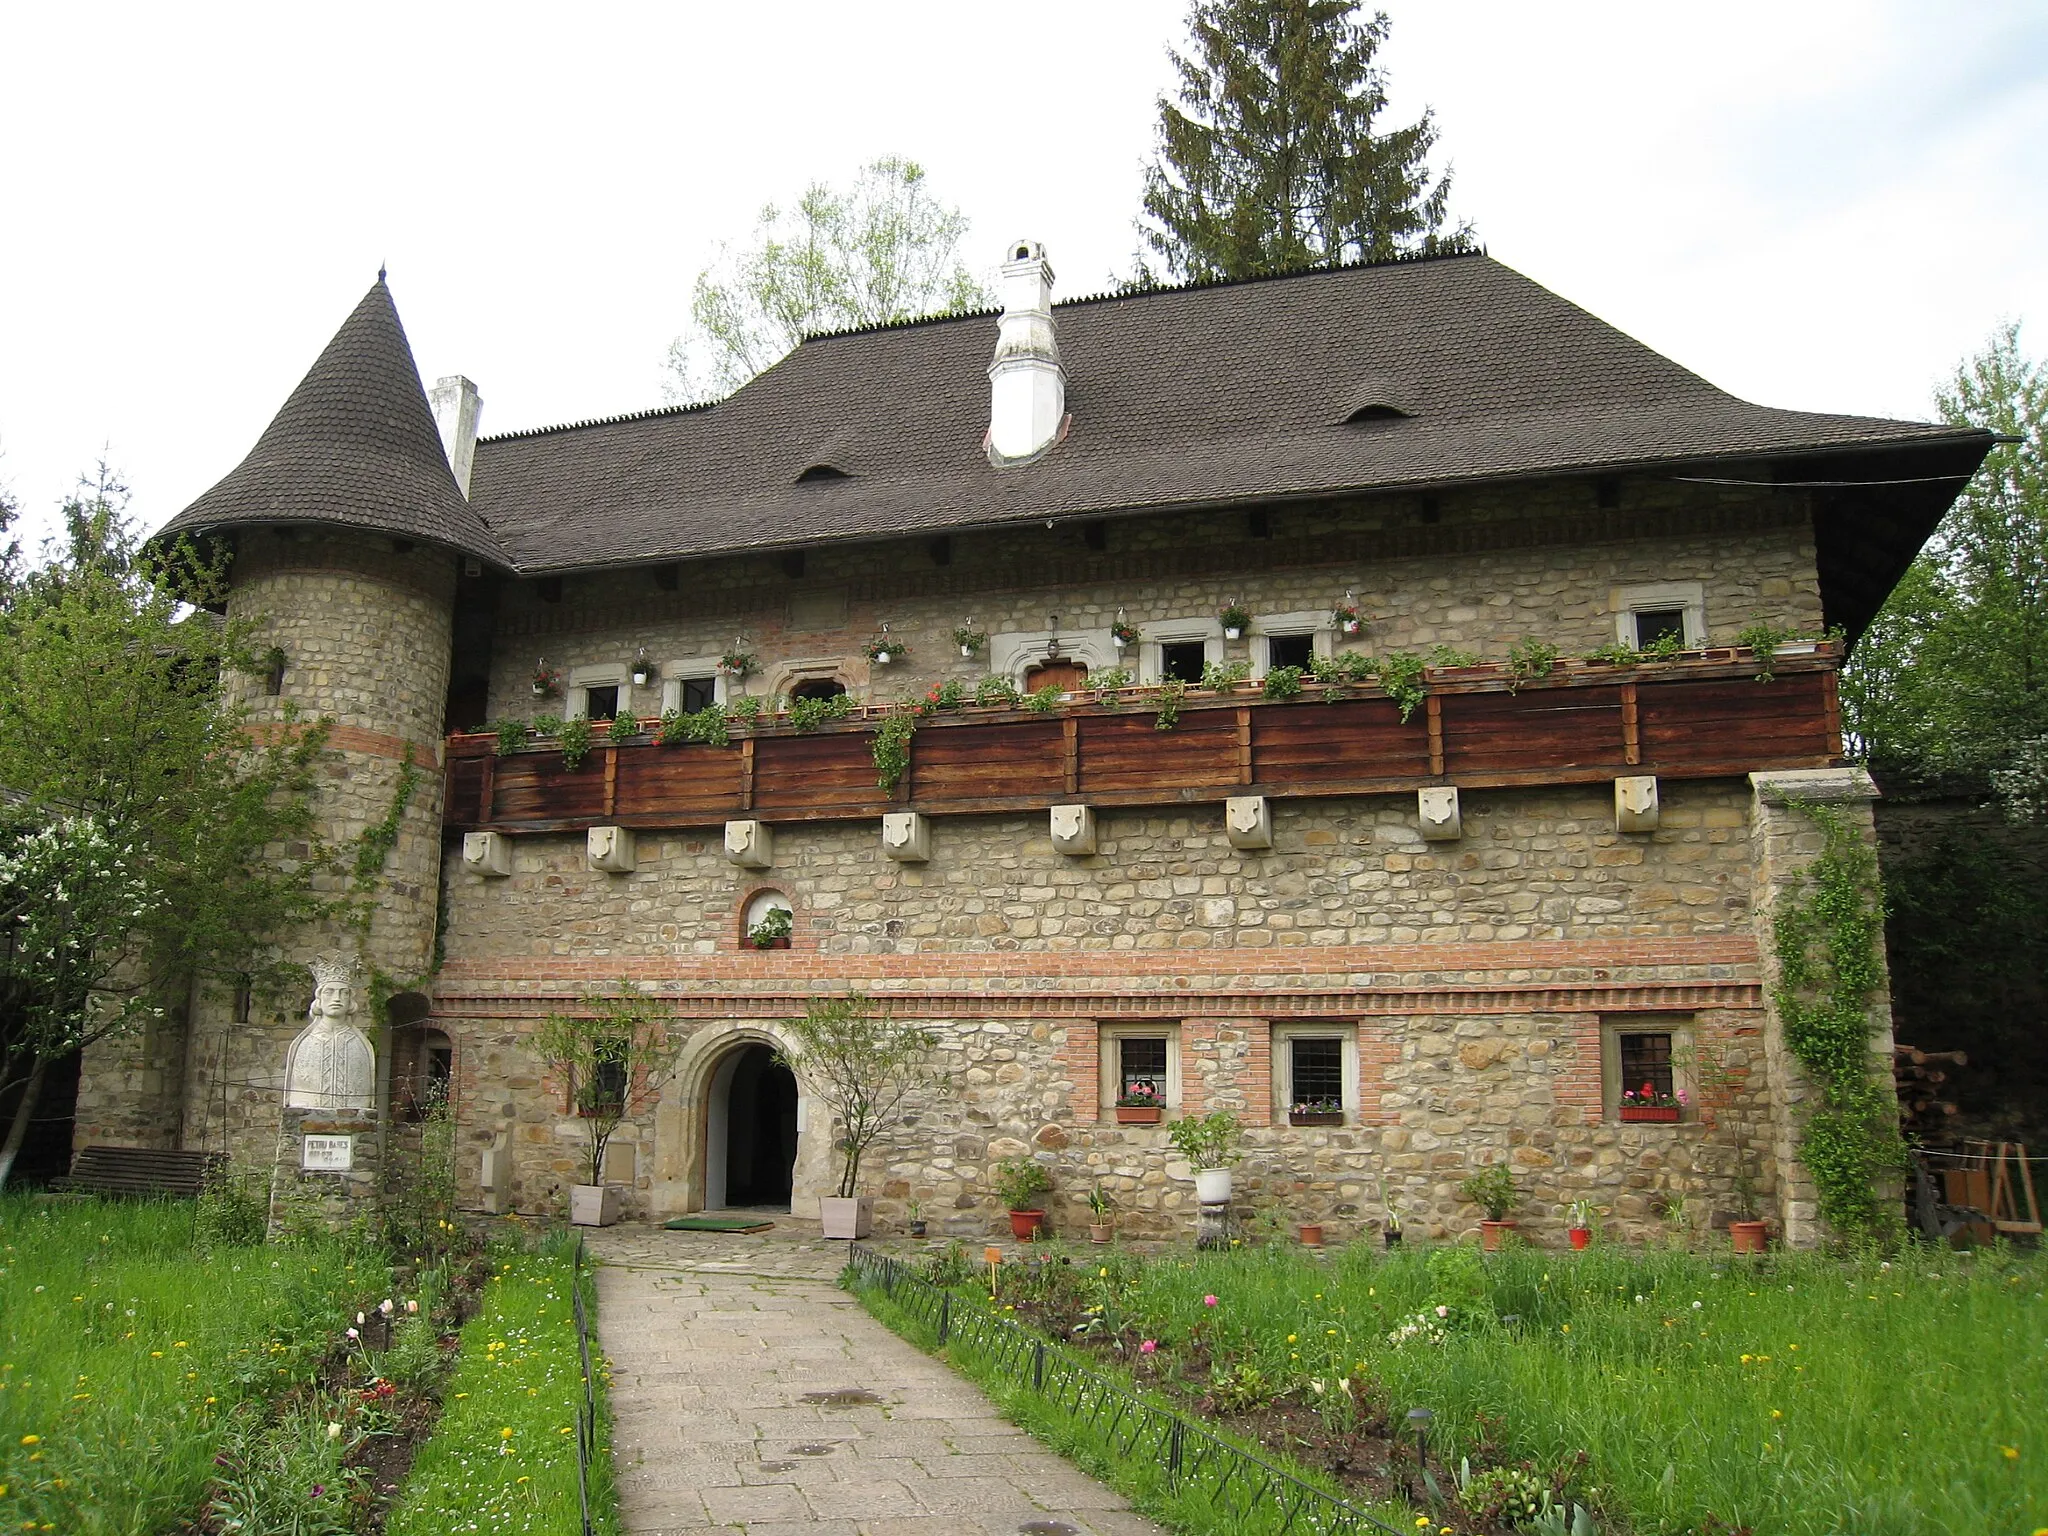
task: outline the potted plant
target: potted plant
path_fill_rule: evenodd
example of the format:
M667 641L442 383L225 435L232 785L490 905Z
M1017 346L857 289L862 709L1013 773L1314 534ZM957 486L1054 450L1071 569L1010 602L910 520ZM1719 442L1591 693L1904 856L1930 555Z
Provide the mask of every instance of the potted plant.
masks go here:
M1505 1163L1493 1163L1482 1168L1462 1181L1459 1186L1462 1196L1485 1209L1486 1219L1481 1222L1481 1246L1484 1251L1498 1251L1505 1234L1515 1229L1517 1224L1508 1219L1508 1212L1517 1204L1517 1194L1511 1172Z
M1127 622L1123 610L1119 609L1110 629L1113 646L1120 651L1138 642L1140 636L1138 628Z
M1568 1209L1567 1228L1570 1245L1575 1250L1584 1250L1590 1245L1595 1211L1590 1201L1581 1199L1572 1202Z
M1049 1170L1030 1156L1008 1158L996 1166L995 1181L1009 1216L1013 1236L1020 1241L1031 1241L1038 1232L1044 1220L1044 1195L1053 1188Z
M908 656L909 648L889 635L888 626L884 623L881 633L867 644L864 652L870 660L878 665L889 665Z
M718 672L735 680L743 679L755 669L757 659L753 653L745 649L736 641L734 646L723 653L718 663Z
M1383 1225L1383 1245L1389 1249L1400 1245L1403 1237L1402 1214L1398 1201L1388 1195L1384 1178L1379 1179L1380 1198L1385 1215Z
M1760 1254L1766 1251L1768 1239L1768 1224L1759 1217L1759 1201L1746 1150L1738 1146L1738 1163L1734 1187L1737 1213L1729 1228L1733 1251L1739 1254Z
M541 657L537 662L531 681L532 694L536 697L555 697L559 695L563 684L563 677L559 669L550 668Z
M1321 1247L1323 1243L1323 1226L1318 1223L1304 1223L1299 1226L1299 1240L1304 1247Z
M746 939L752 947L761 950L790 948L793 929L793 910L787 907L772 906L763 915L760 921L749 926Z
M1341 1100L1332 1098L1320 1098L1300 1101L1290 1106L1289 1119L1291 1124L1296 1126L1339 1125L1344 1124L1344 1110Z
M637 687L646 687L652 684L659 676L656 665L648 658L644 647L638 650L630 671L631 682Z
M872 1228L873 1197L856 1195L863 1154L900 1121L907 1100L929 1081L924 1062L937 1044L937 1035L908 1021L877 1013L861 993L811 1000L803 1016L783 1021L789 1045L777 1050L777 1059L792 1071L828 1118L828 1134L842 1158L836 1194L819 1198L822 1235L829 1239L848 1240L866 1236Z
M1251 612L1240 601L1233 599L1219 613L1219 620L1223 628L1226 640L1236 640L1241 638L1252 622Z
M1362 623L1354 598L1348 592L1344 601L1336 605L1332 611L1332 621L1344 636L1356 636L1361 632Z
M927 1235L927 1223L922 1214L921 1202L915 1198L907 1200L907 1218L910 1236L914 1239L924 1239Z
M1675 1123L1681 1119L1687 1097L1683 1090L1669 1094L1659 1092L1652 1083L1645 1082L1640 1088L1626 1090L1622 1093L1619 1105L1619 1119L1624 1122L1650 1122Z
M1231 1166L1239 1159L1238 1146L1242 1133L1238 1120L1230 1111L1218 1109L1205 1116L1184 1118L1174 1123L1168 1134L1169 1141L1195 1168L1198 1201L1203 1204L1224 1204L1230 1200L1232 1189Z
M586 1182L570 1189L570 1222L577 1225L606 1226L618 1220L619 1190L603 1182L604 1159L609 1143L630 1112L656 1099L681 1047L653 1002L622 980L619 996L589 995L577 1013L555 1013L544 1019L535 1038L535 1049L545 1064L562 1077L587 1139Z
M1149 1080L1138 1080L1127 1085L1115 1102L1117 1122L1121 1124L1156 1124L1161 1118L1163 1099L1158 1086Z
M965 623L953 629L951 635L963 659L972 657L986 646L988 635L973 628L973 620L971 616Z
M1113 1202L1107 1192L1097 1183L1091 1187L1087 1199L1091 1217L1089 1228L1091 1244L1108 1244L1114 1235L1111 1220Z

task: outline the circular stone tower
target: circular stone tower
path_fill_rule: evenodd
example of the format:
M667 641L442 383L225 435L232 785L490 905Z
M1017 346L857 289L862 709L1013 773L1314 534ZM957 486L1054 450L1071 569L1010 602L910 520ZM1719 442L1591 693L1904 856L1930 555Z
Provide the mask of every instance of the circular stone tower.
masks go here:
M456 591L464 564L503 566L504 558L456 479L382 273L238 468L166 526L159 538L187 535L222 541L232 550L228 612L254 621L274 661L268 676L229 681L260 739L289 717L331 720L315 801L321 836L340 854L343 873L329 888L367 904L367 927L340 921L292 936L286 957L303 964L326 952L360 956L365 981L380 971L388 984L419 984L432 968L441 864L441 746ZM230 1150L267 1164L278 1132L284 1053L305 1020L305 997L248 999L194 996L184 1055L181 1143L192 1149ZM389 1031L371 1013L366 986L354 1020L378 1046L379 1118L388 1109ZM389 823L400 802L394 841L378 867L350 878L365 833Z

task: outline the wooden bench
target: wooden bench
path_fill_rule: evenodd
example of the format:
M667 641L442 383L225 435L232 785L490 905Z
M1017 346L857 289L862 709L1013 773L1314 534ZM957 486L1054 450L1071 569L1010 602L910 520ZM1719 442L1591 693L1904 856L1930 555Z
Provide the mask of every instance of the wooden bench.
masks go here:
M57 1189L108 1196L197 1198L209 1175L225 1163L221 1153L94 1145L82 1149L75 1158L68 1176L55 1182Z

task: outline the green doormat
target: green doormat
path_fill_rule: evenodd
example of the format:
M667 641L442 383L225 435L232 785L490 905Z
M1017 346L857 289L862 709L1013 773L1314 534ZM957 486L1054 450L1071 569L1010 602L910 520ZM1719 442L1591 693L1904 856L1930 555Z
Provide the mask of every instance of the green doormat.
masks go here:
M731 1233L760 1233L772 1229L774 1222L742 1217L686 1216L670 1220L663 1224L666 1230L697 1231Z

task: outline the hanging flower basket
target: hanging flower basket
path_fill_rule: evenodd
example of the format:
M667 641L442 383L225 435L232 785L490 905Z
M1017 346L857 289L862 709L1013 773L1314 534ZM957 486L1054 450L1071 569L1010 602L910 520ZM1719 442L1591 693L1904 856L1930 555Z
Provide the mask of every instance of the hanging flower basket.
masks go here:
M889 665L907 658L910 649L899 640L884 633L868 643L864 652L870 660L878 665Z
M537 697L554 697L560 694L563 683L563 677L560 670L548 667L544 661L538 663L531 679L532 694Z

